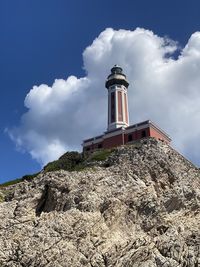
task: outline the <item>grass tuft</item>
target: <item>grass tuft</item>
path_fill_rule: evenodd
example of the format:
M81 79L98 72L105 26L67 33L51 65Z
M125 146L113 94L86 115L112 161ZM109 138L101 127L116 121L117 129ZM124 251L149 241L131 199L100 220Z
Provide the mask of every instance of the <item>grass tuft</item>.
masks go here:
M115 149L102 149L104 150L100 150L95 152L90 156L90 160L95 161L105 161L111 154L114 150Z
M18 178L13 180L0 184L0 188L5 187L16 184L22 181L22 178Z
M13 185L21 182L27 180L25 181L29 181L36 177L40 172L33 174L25 175L21 178L16 178L18 179L11 180L7 182L0 184L0 188L1 188Z

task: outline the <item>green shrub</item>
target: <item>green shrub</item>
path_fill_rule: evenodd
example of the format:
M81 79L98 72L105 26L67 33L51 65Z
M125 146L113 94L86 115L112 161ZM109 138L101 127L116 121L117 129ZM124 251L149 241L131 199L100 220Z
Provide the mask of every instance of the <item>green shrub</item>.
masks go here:
M72 152L68 152L63 155L57 160L49 163L44 167L44 171L48 172L51 171L56 171L61 169L71 171L78 169L83 167L82 164L84 160L83 155L77 152L73 151Z
M37 176L40 172L34 174L24 175L21 179L22 181L27 180L25 181L30 181Z
M44 168L44 172L56 171L61 169L69 171L80 171L86 168L90 167L90 162L97 161L103 161L107 159L107 157L115 150L107 149L102 149L91 154L87 154L83 155L84 154L80 153L74 151L65 153L65 154L61 156L58 160L48 163Z

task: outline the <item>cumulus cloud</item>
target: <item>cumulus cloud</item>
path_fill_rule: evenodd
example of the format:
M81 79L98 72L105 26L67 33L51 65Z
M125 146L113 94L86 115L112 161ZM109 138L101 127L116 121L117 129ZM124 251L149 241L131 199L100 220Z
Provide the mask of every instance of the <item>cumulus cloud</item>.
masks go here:
M18 147L27 151L39 162L43 164L55 159L67 150L81 149L80 145L83 139L100 134L107 129L107 94L104 84L112 66L118 63L124 70L130 83L129 90L129 107L131 123L136 123L143 120L150 119L172 136L174 146L181 152L198 164L199 158L200 145L199 141L200 131L200 112L200 31L193 34L184 48L180 49L179 44L165 37L159 37L151 31L139 28L133 31L123 30L116 31L110 28L103 31L83 53L84 68L86 73L85 77L70 76L66 80L57 79L51 87L44 84L32 88L25 99L25 105L29 110L22 116L20 125L9 130L10 137L14 140ZM174 53L178 51L179 55L175 60Z

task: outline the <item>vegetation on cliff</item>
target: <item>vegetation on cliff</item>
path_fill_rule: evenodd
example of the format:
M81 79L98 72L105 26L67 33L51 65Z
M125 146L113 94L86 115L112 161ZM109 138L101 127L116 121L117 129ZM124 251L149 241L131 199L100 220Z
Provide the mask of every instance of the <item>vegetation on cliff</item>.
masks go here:
M102 149L97 151L92 154L86 154L80 153L75 151L67 152L60 157L59 159L49 163L43 168L43 172L49 172L61 170L72 171L80 171L86 168L90 167L94 165L94 162L105 161L114 150L115 149ZM0 184L0 188L6 187L12 185L25 181L30 181L38 175L41 173L39 172L37 173L24 175L23 177L19 178Z

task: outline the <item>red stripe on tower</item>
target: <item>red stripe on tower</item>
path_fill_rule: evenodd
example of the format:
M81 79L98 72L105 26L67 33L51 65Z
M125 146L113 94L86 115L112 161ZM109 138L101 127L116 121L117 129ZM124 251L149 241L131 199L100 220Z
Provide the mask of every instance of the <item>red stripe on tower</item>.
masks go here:
M125 108L125 120L128 125L128 111L127 100L127 96L124 92L124 96Z
M115 111L115 92L112 92L111 95L111 123L115 122L116 118Z
M123 121L123 116L122 101L122 92L120 91L118 91L118 121Z

